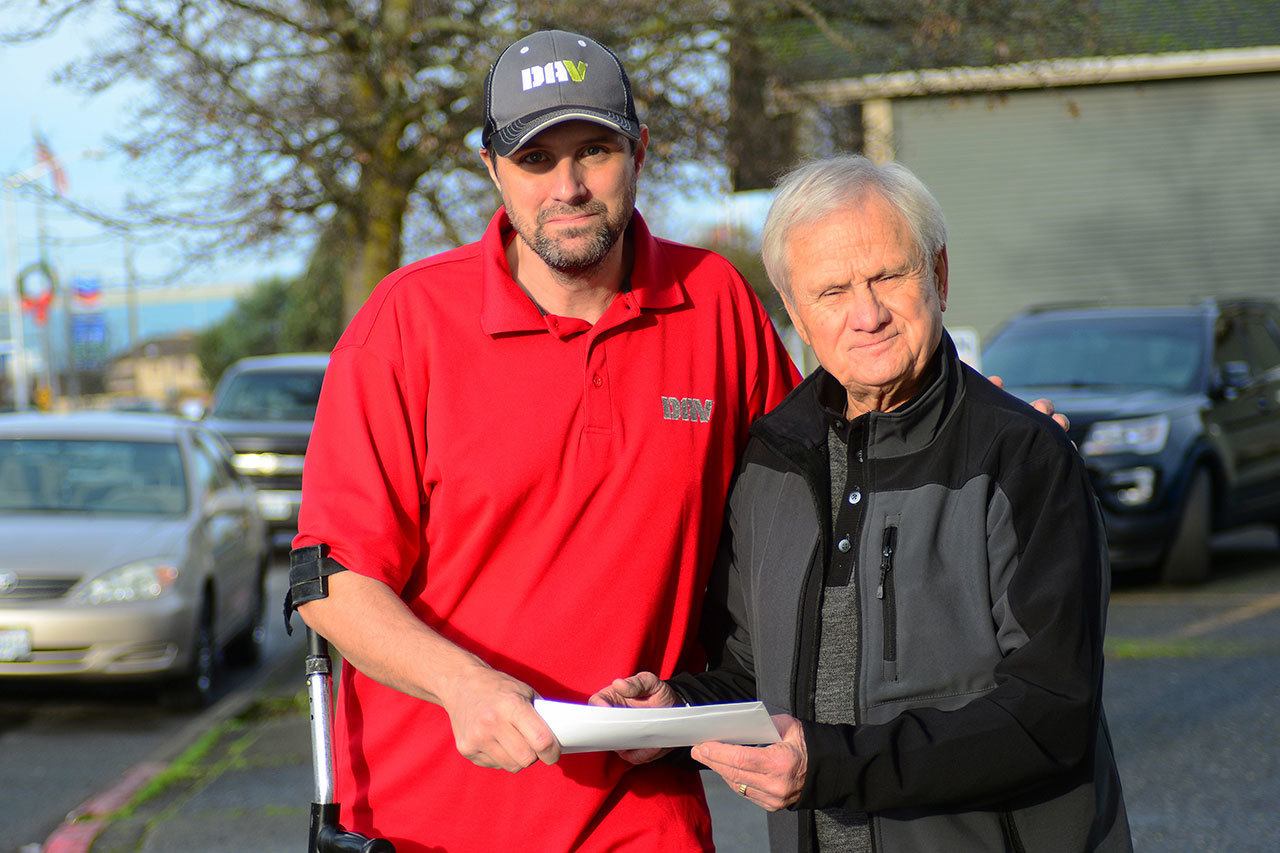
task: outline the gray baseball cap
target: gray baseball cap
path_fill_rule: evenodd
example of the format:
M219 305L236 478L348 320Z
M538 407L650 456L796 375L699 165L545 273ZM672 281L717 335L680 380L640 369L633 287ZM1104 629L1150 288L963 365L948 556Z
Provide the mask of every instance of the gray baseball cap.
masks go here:
M636 141L640 135L640 125L635 109L629 80L618 58L610 50L585 36L558 30L546 30L527 35L504 50L489 71L485 85L485 124L481 144L501 156L507 156L527 143L534 135L557 123L578 119L605 125Z

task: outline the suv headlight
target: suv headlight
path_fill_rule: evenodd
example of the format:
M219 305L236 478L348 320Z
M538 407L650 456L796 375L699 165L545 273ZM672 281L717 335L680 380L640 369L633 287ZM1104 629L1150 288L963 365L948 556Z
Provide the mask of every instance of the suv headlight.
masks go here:
M1091 427L1081 448L1083 455L1094 456L1127 452L1142 454L1153 454L1163 449L1168 438L1170 422L1166 414L1150 417L1116 421L1099 421Z
M303 467L304 456L295 454L279 454L271 452L257 452L253 453L237 453L232 456L232 463L237 471L244 475L301 474Z
M176 581L179 571L173 561L158 559L140 561L120 566L79 584L67 598L75 603L93 605L121 603L133 603L156 599Z

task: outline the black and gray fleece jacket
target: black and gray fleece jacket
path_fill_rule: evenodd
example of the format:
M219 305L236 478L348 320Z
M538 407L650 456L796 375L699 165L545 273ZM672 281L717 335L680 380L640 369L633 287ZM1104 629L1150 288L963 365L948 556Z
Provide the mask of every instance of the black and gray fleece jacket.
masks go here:
M857 483L865 501L854 531L833 530L826 440L833 418L823 403L835 380L820 369L755 425L731 493L720 551L707 595L702 632L710 663L707 672L675 676L672 685L693 704L759 697L772 709L804 720L809 769L797 808L768 816L773 851L814 850L813 810L836 807L869 814L876 851L1041 851L1132 850L1127 820L1102 704L1103 644L1109 572L1101 517L1082 462L1061 429L963 364L944 332L932 382L902 409L866 415L855 432L863 446L850 448L850 484ZM859 606L859 662L847 688L855 693L858 725L813 723L822 595L840 539L855 542L850 577Z

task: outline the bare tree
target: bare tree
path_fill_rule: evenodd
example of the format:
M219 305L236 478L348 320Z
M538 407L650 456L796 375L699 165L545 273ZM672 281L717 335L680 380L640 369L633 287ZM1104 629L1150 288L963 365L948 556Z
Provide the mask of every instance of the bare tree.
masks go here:
M760 85L742 74L752 61L768 72L769 60L786 47L787 27L807 28L842 50L857 50L846 34L850 24L870 24L911 48L903 56L946 55L953 45L998 30L1005 19L1027 29L1014 0L863 0L847 4L832 0L524 0L92 0L0 0L5 41L36 40L96 9L109 15L115 31L65 70L64 78L92 92L126 81L142 81L144 93L119 144L155 173L154 191L131 200L135 219L195 235L191 250L204 253L276 247L314 239L310 273L331 277L312 286L341 288L344 317L352 316L377 280L404 261L406 228L411 228L414 255L463 241L493 198L475 152L482 119L482 81L498 50L528 31L553 26L585 32L618 49L633 79L637 107L653 134L650 164L658 180L678 174L681 164L732 165L753 154L750 146L728 150L731 45L737 42L734 95L740 103L734 128L749 127ZM1084 6L1084 0L1053 0L1049 5Z
M125 80L144 81L146 94L119 143L157 174L156 191L131 201L137 217L154 226L176 226L198 235L195 250L269 248L323 233L314 251L340 254L345 314L352 315L377 280L402 262L407 217L422 223L418 233L436 247L461 242L474 221L477 197L492 198L475 152L482 119L482 79L500 48L530 29L553 23L587 31L609 44L622 42L617 27L590 27L586 16L562 14L570 3L418 0L22 0L6 4L5 20L29 21L29 27L7 33L8 40L39 38L97 5L109 7L116 29L91 55L72 62L63 76L92 92ZM715 45L683 25L698 2L655 4L627 1L610 8L634 6L637 31L625 40L638 101L658 141L655 164L667 157L714 156L714 149L699 150L698 139L711 139L713 122L702 119L703 134L689 133L677 114L695 118L709 87L688 65L714 59Z

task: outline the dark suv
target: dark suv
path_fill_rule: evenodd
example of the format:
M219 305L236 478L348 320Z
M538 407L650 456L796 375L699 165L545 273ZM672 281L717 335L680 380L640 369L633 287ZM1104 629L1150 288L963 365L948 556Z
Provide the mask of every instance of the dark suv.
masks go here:
M301 480L304 456L308 444L322 382L329 358L327 354L293 354L245 358L236 362L224 374L215 391L207 425L224 437L234 450L233 466L256 487L260 513L267 523L272 544L283 547L296 529L301 496Z
M1193 307L1143 308L1093 307L1043 307L1015 316L992 337L983 352L983 371L1003 377L1010 392L1028 400L1047 395L1071 421L1071 435L1085 459L1106 517L1112 562L1116 568L1157 567L1165 583L1193 583L1205 579L1209 568L1208 538L1212 530L1254 521L1280 525L1280 308L1274 302L1243 300L1210 300Z

